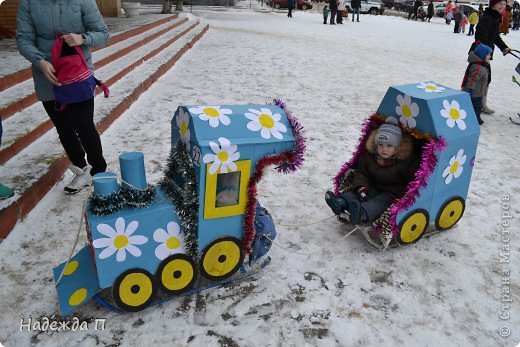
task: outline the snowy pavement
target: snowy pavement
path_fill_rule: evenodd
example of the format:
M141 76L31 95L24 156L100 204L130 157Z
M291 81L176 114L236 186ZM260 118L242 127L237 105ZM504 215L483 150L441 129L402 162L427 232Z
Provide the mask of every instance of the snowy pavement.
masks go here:
M57 314L57 301L50 269L67 258L74 241L86 192L75 196L63 196L64 181L59 183L0 245L3 318L0 322L0 342L6 346L118 345L205 346L516 346L520 341L520 292L518 219L520 208L520 182L517 154L520 129L507 118L520 110L520 89L510 81L518 62L512 57L495 54L489 104L498 111L492 116L485 116L465 214L456 228L424 239L411 246L382 252L372 249L358 233L336 243L351 227L335 221L323 200L323 193L332 186L332 178L354 150L362 123L377 108L389 85L432 80L457 90L464 72L470 37L455 34L440 19L428 24L387 16L362 16L360 24L346 21L344 25L323 25L321 14L297 11L291 20L282 13L243 11L211 12L193 12L210 23L210 31L184 57L103 134L102 141L110 169L117 171L118 152L133 150L144 151L148 182L155 182L160 178L170 146L170 120L178 104L234 104L261 103L280 96L305 127L309 147L303 168L294 175L281 175L271 170L260 183L259 199L275 218L279 242L291 252L274 245L270 253L273 262L251 281L191 296L132 314L117 314L90 303L79 310L78 317L106 318L105 330L73 331L45 333L20 329L20 321ZM503 39L512 47L520 48L520 32L514 32ZM509 240L504 239L504 212L511 213ZM509 308L503 306L505 291L514 298ZM303 256L293 252L308 253L321 250L317 255ZM510 257L505 259L503 247L510 247Z

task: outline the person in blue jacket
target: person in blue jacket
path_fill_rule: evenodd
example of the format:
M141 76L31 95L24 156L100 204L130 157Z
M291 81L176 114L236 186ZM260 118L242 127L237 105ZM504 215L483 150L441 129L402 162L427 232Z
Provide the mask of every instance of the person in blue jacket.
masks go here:
M94 97L85 101L66 105L64 110L58 111L54 100L53 85L59 85L51 61L52 48L57 36L61 36L66 44L71 47L80 46L90 69L94 71L92 59L91 47L98 47L106 44L109 38L108 29L100 13L95 0L69 0L65 1L45 0L36 1L20 0L17 15L16 41L19 53L32 63L31 68L37 96L53 123L58 133L60 140L71 163L70 169L75 175L72 180L65 188L65 193L74 194L90 184L91 180L90 176L106 170L106 162L103 156L101 141L93 120L94 110Z

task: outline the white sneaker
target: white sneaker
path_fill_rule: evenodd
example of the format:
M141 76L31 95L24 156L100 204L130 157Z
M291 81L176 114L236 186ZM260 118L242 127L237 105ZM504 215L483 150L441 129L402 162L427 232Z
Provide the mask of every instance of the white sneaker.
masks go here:
M91 182L91 178L89 172L89 166L86 166L82 169L74 165L70 165L69 168L74 174L74 176L70 183L64 188L65 193L70 194L76 194L84 188L90 186Z

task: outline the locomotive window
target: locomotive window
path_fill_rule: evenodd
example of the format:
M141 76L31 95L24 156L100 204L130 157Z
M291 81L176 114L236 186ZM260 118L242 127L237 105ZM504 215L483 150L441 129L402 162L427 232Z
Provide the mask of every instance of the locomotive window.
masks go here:
M217 174L217 181L216 200L215 207L221 207L228 206L237 205L239 201L240 181L240 172L233 172L229 173L225 173Z
M204 218L207 219L227 217L240 215L244 213L247 199L247 187L251 169L251 160L243 160L235 162L237 170L232 172L220 173L220 170L213 174L209 173L209 163L206 167L206 175L204 199Z

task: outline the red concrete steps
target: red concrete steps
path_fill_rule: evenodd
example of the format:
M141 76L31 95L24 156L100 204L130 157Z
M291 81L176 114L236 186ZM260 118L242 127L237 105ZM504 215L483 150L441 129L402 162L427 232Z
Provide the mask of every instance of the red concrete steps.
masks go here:
M118 43L141 34L163 24L174 20L178 18L178 14L176 14L146 25L144 25L139 27L122 33L110 38L108 44L102 47L98 48L93 48L92 51L94 52L98 50L112 46ZM13 73L6 76L0 78L0 92L5 90L32 77L31 69L27 68Z
M114 61L122 56L127 54L147 43L174 29L179 26L188 21L188 19L184 18L174 23L174 24L148 36L118 51L113 54L93 63L96 70ZM6 105L1 111L0 115L4 121L5 120L24 109L30 106L38 101L35 93L34 92L30 94ZM174 20L179 17L175 15L159 21L159 24L153 23L149 25L147 30L143 30L140 28L134 29L131 34L124 33L110 39L109 43L105 46L91 50L94 52L99 50L108 48L127 39L134 37L163 24ZM25 69L20 72L19 78L9 75L4 78L8 81L19 81L8 87L9 82L5 82L4 85L8 86L7 89L32 77L30 69ZM2 85L2 79L0 79L0 89ZM23 81L20 79L26 77ZM27 70L29 74L27 78Z
M108 83L115 83L141 66L161 52L174 42L180 47L175 49L175 54L167 54L167 57L156 70L139 83L101 119L97 123L98 130L101 134L109 128L112 123L124 114L132 104L138 100L140 95L147 90L162 76L175 65L178 60L207 32L209 26L195 22L170 39L159 47L147 53L146 58L140 62L136 61L106 81ZM69 162L65 155L61 154L50 164L43 174L32 183L23 191L17 191L16 197L5 203L0 202L0 238L6 238L18 221L24 218L62 177L67 168ZM34 144L39 139L31 139L29 137L24 140L27 146ZM44 133L49 130L43 125L38 125L42 129L34 130ZM19 152L13 151L11 158L16 161ZM156 56L155 61L159 61ZM180 38L184 39L178 42Z
M51 129L54 125L47 117L44 121L9 145L0 150L0 166L5 163ZM102 59L99 63L95 64L96 69L100 68L124 56L146 44L166 34L184 24L188 22L188 18L184 18L170 26L154 34L153 38L146 37ZM104 82L109 87L113 85L128 73L156 55L193 29L199 23L197 21L174 36L158 48L153 50L144 56L139 58L124 69ZM101 93L101 89L97 89L97 94ZM30 107L29 103L22 108ZM34 92L32 96L36 99Z

